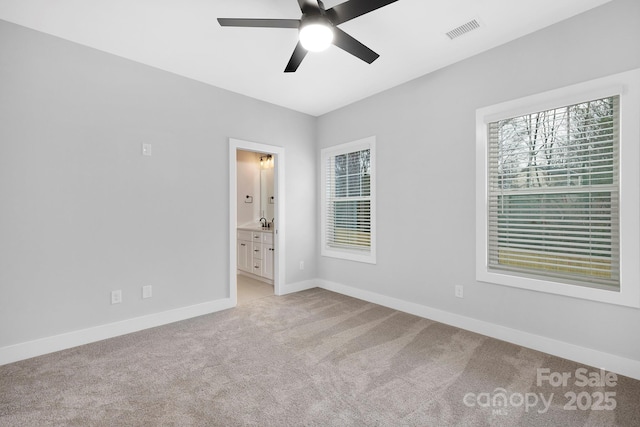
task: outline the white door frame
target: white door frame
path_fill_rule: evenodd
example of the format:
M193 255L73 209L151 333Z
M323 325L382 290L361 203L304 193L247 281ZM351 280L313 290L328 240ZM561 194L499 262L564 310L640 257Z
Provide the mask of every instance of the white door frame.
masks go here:
M275 206L274 249L274 295L281 295L281 291L285 278L285 204L285 155L283 147L269 145L230 138L229 143L229 258L229 295L233 305L237 305L237 150L249 151L274 155L274 184Z

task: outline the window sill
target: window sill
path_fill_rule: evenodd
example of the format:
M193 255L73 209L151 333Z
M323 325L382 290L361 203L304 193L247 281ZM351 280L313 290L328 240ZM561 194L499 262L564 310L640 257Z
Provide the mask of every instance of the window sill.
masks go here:
M476 274L476 280L482 282L547 293L582 299L624 306L636 308L640 308L640 297L637 291L637 286L629 286L622 283L619 290L611 290L585 286L585 285L574 285L550 281L519 276L512 273L501 273L480 269Z

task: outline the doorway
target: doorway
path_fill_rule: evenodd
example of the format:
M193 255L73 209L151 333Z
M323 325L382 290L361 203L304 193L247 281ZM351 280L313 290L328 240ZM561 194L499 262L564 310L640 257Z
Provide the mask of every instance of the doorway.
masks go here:
M284 148L270 145L235 139L229 139L229 169L230 173L229 212L229 296L235 306L238 302L238 235L238 226L247 225L238 223L238 207L241 202L260 203L261 191L257 190L251 194L238 194L238 152L247 152L254 153L257 157L269 155L273 170L273 195L269 194L268 199L259 209L261 216L266 213L273 216L266 221L272 225L273 241L273 294L281 295L281 287L284 282L285 245L284 244L285 216L284 205L285 207L284 174L285 166ZM256 227L258 222L256 217Z

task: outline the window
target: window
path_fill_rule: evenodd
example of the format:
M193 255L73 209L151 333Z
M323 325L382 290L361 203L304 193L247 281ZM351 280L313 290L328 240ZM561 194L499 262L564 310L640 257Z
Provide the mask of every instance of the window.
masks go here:
M477 280L640 307L638 287L638 215L638 174L632 171L638 169L638 119L630 120L638 111L638 100L629 94L637 90L638 72L631 72L479 110L477 116L478 138L478 159Z
M375 243L375 137L365 139L328 148L322 150L322 165L321 169L322 179L322 246L321 255L371 263L376 263Z
M619 96L606 98L496 121L489 123L489 268L553 277L563 281L579 281L615 290L619 289L619 220L618 216L619 110Z

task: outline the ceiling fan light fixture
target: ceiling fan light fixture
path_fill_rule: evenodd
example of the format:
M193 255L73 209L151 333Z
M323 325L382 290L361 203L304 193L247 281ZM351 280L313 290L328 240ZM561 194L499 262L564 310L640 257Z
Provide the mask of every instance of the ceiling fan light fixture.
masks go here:
M373 63L379 56L378 54L342 30L338 26L353 19L398 1L399 0L346 0L326 10L322 0L296 0L302 13L300 19L243 18L217 18L220 26L241 27L283 28L297 29L299 38L292 55L284 70L285 73L291 73L296 71L309 51L316 52L324 50L333 44L337 47L369 64Z
M320 22L315 22L304 25L302 25L299 32L299 38L300 42L305 49L312 52L319 52L327 49L331 44L333 40L333 30L329 24Z

